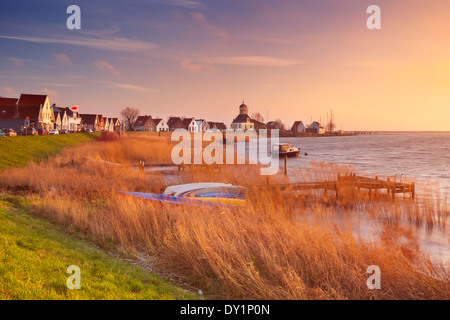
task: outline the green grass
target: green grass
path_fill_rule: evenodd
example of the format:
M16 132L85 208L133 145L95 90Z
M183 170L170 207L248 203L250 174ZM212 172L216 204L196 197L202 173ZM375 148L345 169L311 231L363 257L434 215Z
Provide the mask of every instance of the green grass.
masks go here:
M81 143L93 140L99 136L99 133L77 133L75 134L45 136L27 136L5 137L0 137L0 170L16 167L24 166L31 162L39 162L57 154L63 150L64 148L74 146Z
M49 299L53 300L66 299L147 299L196 299L195 295L161 278L150 271L134 265L117 257L108 254L79 237L65 233L61 228L41 219L28 215L27 205L19 197L0 196L0 299ZM65 272L70 265L76 265L80 267L81 273L81 290L69 290L66 285L67 278L71 276Z

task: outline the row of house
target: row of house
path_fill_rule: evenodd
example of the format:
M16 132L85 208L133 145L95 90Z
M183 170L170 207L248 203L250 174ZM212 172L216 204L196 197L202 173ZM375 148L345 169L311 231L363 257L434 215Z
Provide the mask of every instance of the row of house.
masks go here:
M153 118L148 115L137 117L132 129L135 131L154 132L174 131L178 129L183 129L192 132L206 132L207 130L225 132L227 130L227 126L222 122L209 122L203 119L180 117L170 116L166 123L162 118ZM239 107L239 114L234 119L231 124L231 129L236 130L240 129L245 131L252 129L258 131L262 129L272 130L275 129L282 130L282 125L275 121L264 123L251 118L248 113L249 109L247 105L243 102ZM317 122L312 122L309 126L305 126L302 121L295 121L291 129L292 134L303 133L324 134L325 132L324 128Z
M87 129L98 132L103 131L115 132L121 130L121 122L119 118L109 118L100 114L80 114L81 122L82 129Z
M270 130L275 129L281 130L282 128L281 124L275 121L271 121L265 124L259 121L253 119L249 116L248 111L248 106L243 102L239 107L239 112L238 116L234 119L230 127L235 130L241 129L245 131L251 129L257 130L264 129ZM313 121L307 128L302 121L295 121L291 129L291 133L297 134L302 133L325 134L325 129L321 126L319 122Z
M309 126L305 126L302 121L295 121L292 127L291 128L291 133L296 134L306 133L317 134L325 134L325 130L323 126L318 122L316 121L312 122Z
M61 107L57 107L54 103L52 106L54 117L54 129L60 130L64 130L72 132L75 132L81 129L81 125L82 119L78 113L78 105L71 108L65 107L66 108Z
M45 95L21 94L19 99L0 97L0 128L11 128L17 131L26 126L49 130L56 129L74 132L83 129L89 129L93 131L118 131L122 128L119 118L109 118L99 114L79 114L78 106L72 107L58 107L54 104L50 105L49 97ZM208 130L226 132L227 126L221 122L209 122L203 119L170 116L167 122L160 118L153 118L148 115L138 117L133 126L133 130L137 131L158 132L173 131L177 129L184 129L190 132L204 132ZM239 107L239 114L234 119L231 125L231 129L240 129L245 131L251 129L282 129L280 123L273 121L265 123L252 119L249 115L247 105L243 102ZM292 134L303 133L324 134L325 130L318 122L314 121L309 126L305 126L302 121L295 121L291 129Z
M136 120L133 126L133 131L156 132L174 131L178 129L184 129L190 132L205 132L209 130L218 131L226 131L226 125L220 122L209 122L203 119L187 118L174 117L170 117L166 123L162 118L157 118L153 119L149 114L144 116L139 116Z
M90 129L93 131L116 131L120 130L120 120L117 118L109 118L96 114L79 114L79 106L67 107L59 107L54 104L50 106L50 101L48 95L25 94L21 94L19 98L10 98L0 97L0 128L9 128L18 131L26 127L32 127L36 129L44 129L48 131L54 129L75 132L85 129Z

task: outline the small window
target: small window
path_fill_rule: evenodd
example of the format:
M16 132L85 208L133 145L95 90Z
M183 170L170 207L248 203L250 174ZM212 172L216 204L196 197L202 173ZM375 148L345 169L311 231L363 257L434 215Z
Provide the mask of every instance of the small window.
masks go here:
M2 112L2 115L5 115L6 113L6 111L4 109Z

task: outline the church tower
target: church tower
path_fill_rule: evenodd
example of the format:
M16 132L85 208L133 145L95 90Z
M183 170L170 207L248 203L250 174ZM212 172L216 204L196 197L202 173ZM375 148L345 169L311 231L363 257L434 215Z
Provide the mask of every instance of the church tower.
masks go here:
M247 105L245 105L244 101L243 101L239 108L241 116L242 115L248 115L248 109Z

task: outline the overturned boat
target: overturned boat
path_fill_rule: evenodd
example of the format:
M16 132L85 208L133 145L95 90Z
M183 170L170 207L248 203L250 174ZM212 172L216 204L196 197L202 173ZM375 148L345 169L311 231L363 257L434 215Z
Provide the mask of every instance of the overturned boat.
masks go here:
M119 193L157 202L181 205L204 206L242 206L246 204L245 197L247 190L245 187L237 186L231 184L219 183L193 183L189 184L171 186L166 189L163 194L156 194L119 191Z

